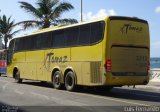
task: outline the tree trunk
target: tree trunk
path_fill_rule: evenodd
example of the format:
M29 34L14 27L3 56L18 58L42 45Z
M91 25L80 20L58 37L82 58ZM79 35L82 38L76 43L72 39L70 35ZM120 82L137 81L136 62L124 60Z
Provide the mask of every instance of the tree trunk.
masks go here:
M4 37L5 49L7 49L7 47L8 39L6 35Z
M49 28L51 23L48 21L46 21L42 27L42 29L47 28Z

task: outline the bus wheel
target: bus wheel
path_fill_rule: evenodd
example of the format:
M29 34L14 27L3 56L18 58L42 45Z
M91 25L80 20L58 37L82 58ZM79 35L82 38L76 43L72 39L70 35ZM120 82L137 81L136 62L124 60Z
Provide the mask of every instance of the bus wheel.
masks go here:
M61 75L60 71L56 71L53 76L52 78L52 82L55 89L60 89L61 85Z
M65 84L66 90L71 91L73 91L75 88L75 77L73 72L71 71L67 73L65 79Z
M22 81L21 77L20 79L20 75L19 71L16 71L14 75L15 82L17 83L21 83Z

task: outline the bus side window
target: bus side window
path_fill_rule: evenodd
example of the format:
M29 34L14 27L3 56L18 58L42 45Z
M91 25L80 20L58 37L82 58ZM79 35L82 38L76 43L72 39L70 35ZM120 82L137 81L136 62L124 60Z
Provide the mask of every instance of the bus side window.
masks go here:
M15 45L15 51L22 51L26 50L25 46L24 46L26 43L25 39L26 40L25 38L18 38L17 40L16 38Z
M26 49L29 50L33 50L35 46L34 47L34 42L35 38L32 36L31 36L27 38L27 44Z
M90 24L85 24L87 25L81 25L80 28L80 33L78 43L80 45L89 45L90 43L90 35L91 33L90 28Z
M92 23L91 26L91 39L90 40L92 44L95 43L96 43L103 39L104 26L104 22L95 22L97 23Z
M65 36L67 40L67 46L74 46L78 44L77 42L78 42L79 31L79 27L72 27L74 28L69 28L65 29Z
M46 32L48 33L40 34L41 35L40 39L41 37L41 44L42 48L41 46L42 49L47 48L51 48L52 37L52 33L50 32Z
M33 35L35 36L31 38L34 38L34 48L32 49L40 49L42 47L41 42L42 44L41 37L40 35Z
M65 47L66 45L66 39L64 35L64 30L58 30L60 31L56 31L52 32L52 47L57 48L61 47Z
M14 41L16 40L11 40L9 46L7 54L7 65L9 65L13 62L11 62L13 54L14 48Z

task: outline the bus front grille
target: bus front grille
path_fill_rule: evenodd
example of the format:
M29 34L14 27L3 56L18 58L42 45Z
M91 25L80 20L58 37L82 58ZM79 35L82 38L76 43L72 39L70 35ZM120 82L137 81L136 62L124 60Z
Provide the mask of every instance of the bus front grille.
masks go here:
M90 65L91 81L91 83L101 83L102 81L102 75L101 66L101 62L91 62Z

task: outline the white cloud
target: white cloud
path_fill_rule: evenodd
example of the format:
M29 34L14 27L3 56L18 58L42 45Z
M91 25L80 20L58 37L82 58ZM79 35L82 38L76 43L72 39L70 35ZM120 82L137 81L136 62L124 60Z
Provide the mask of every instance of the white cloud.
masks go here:
M156 8L155 11L156 13L160 13L160 6Z
M101 9L95 14L92 13L94 12L83 13L83 20L88 20L97 19L98 18L107 16L112 15L117 15L114 9L107 10L105 9Z

